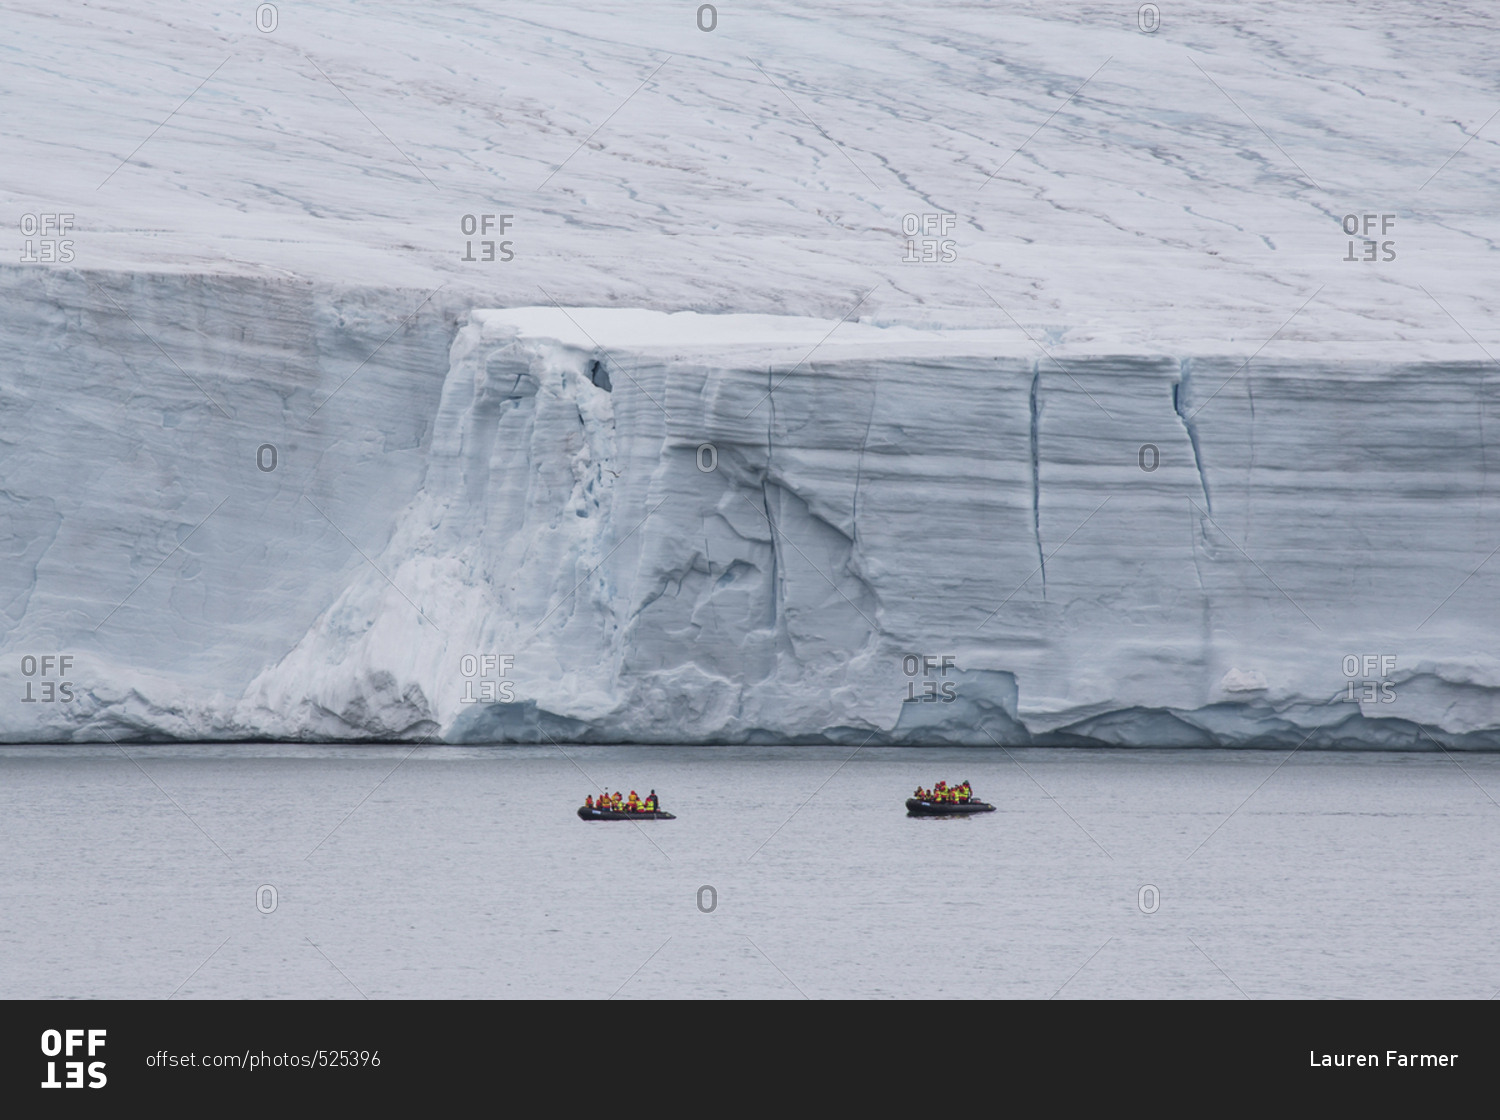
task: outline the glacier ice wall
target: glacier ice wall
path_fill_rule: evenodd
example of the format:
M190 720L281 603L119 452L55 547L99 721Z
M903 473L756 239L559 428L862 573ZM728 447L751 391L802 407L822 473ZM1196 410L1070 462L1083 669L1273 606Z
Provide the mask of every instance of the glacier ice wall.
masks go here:
M340 291L299 283L137 275L10 275L4 386L4 660L9 697L0 726L7 741L141 737L720 742L785 741L1480 747L1500 744L1500 663L1490 649L1500 619L1491 589L1484 370L1458 348L1281 347L1247 365L1244 353L1121 354L1039 350L1016 332L780 317L589 309L462 310L416 293ZM25 657L71 656L72 702L27 702Z
M229 277L56 273L0 268L0 634L7 693L0 720L7 740L140 735L199 737L238 732L227 721L245 683L294 644L363 563L341 531L348 531L367 552L420 484L453 321L433 302L393 331L422 298ZM46 682L60 679L24 658L70 656L72 702L42 699Z

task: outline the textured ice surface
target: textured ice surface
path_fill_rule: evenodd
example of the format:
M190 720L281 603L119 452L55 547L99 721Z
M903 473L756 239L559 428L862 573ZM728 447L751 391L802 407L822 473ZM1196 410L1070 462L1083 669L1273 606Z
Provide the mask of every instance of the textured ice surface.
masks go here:
M247 11L165 5L67 11L22 3L13 12L0 195L8 214L74 214L72 264L26 263L23 221L3 222L0 298L0 648L8 693L0 734L13 741L132 735L712 741L783 740L1476 746L1500 743L1500 686L1487 432L1495 390L1495 139L1488 135L1496 16L1483 6L1375 4L1353 13L1274 4L1174 9L1151 35L1123 8L805 5L735 13L704 34L680 5L470 8L285 6L274 34L256 33ZM464 262L464 214L509 214L513 261ZM909 263L904 215L955 214L951 262ZM69 654L76 701L26 703L25 657ZM1393 259L1349 260L1348 214L1393 215ZM466 676L468 655L514 659Z

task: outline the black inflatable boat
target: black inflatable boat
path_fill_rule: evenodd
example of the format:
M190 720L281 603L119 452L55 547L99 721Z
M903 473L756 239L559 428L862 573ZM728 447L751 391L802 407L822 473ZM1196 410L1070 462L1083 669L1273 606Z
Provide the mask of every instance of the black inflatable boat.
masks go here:
M661 810L647 811L637 811L602 809L583 806L577 810L578 816L585 821L612 820L667 820L676 819L673 814Z
M906 804L909 816L958 816L995 811L995 805L973 799L963 802L935 801L908 797Z

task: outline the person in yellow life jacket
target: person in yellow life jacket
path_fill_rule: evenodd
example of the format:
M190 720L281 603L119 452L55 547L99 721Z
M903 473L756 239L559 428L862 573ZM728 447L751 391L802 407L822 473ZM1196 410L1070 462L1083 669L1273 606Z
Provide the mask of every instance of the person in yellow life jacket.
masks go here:
M633 812L639 812L640 806L638 795L633 789L629 795L627 803L627 810Z
M617 811L621 809L622 805L622 796L618 790L611 796L611 808Z
M648 794L645 803L647 811L653 812L658 811L658 798L655 790L653 788Z

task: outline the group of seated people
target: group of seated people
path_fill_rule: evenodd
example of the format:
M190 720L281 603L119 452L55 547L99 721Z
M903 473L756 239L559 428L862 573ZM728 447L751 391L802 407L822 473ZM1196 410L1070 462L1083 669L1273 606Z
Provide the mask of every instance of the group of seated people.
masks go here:
M653 788L643 800L633 789L624 799L618 790L611 795L602 793L597 800L591 795L586 797L585 807L611 811L642 812L656 812L659 807L657 795Z
M914 795L917 799L929 801L960 803L969 802L973 797L971 787L967 780L958 785L950 787L946 782L939 782L932 790L926 790L919 786Z

